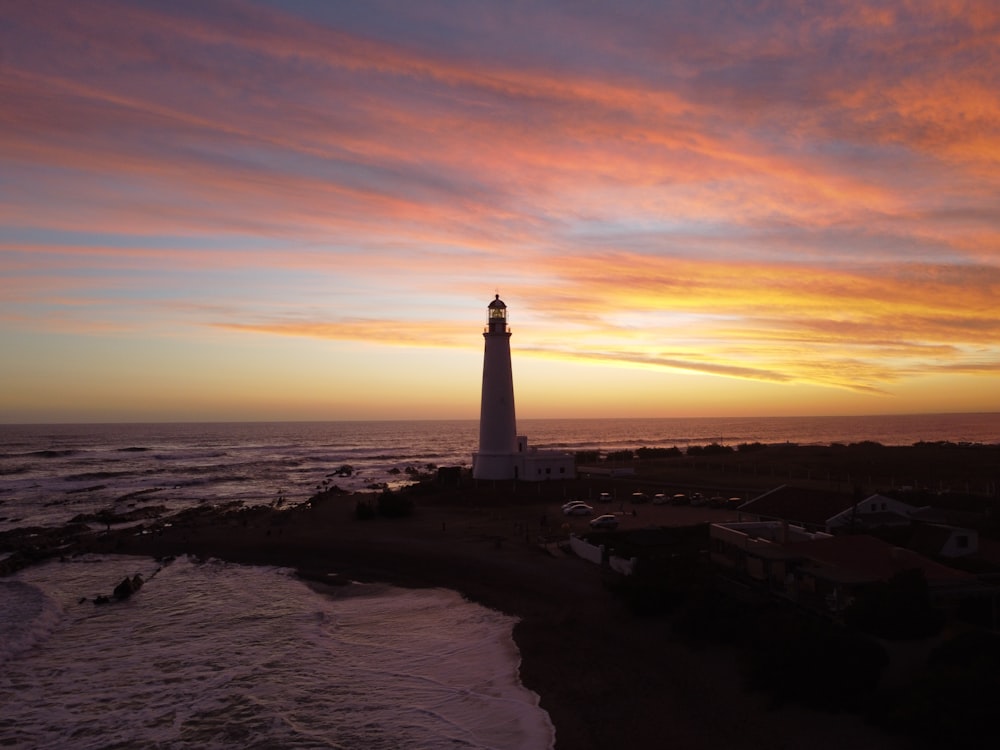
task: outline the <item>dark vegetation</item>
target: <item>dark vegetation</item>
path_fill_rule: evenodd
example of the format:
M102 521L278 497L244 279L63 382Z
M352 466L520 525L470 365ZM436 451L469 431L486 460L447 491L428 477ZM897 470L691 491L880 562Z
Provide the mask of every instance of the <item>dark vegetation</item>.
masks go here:
M641 561L635 575L626 577L610 576L607 581L609 587L625 600L634 613L641 616L669 614L710 584L711 574L703 558L709 539L708 524L700 524L692 526L670 527L643 530L639 532L611 532L604 534L600 542L608 546L612 554L625 558L638 557Z
M868 715L874 722L895 733L910 737L919 747L930 748L953 747L996 747L1000 737L996 719L996 699L1000 692L1000 635L980 630L959 634L946 641L931 653L924 672L907 685L897 690L889 701L881 705L875 703Z
M645 460L657 458L667 458L681 456L682 454L680 448L674 446L672 447L659 447L655 448L641 447L636 450L636 457L640 460Z
M777 702L794 701L815 709L830 711L860 711L871 702L876 693L883 671L889 660L884 648L875 640L858 632L829 621L804 615L789 608L761 608L751 622L748 663L746 667L748 687L764 690Z
M635 452L631 449L623 449L619 450L613 451L607 453L605 460L609 462L617 462L632 461L635 457Z
M741 661L746 687L766 693L776 706L789 702L828 712L852 712L921 747L995 746L1000 739L1000 727L994 717L996 695L1000 695L1000 636L976 627L944 640L918 668L918 677L902 688L882 684L891 659L883 643L941 636L944 615L931 606L926 582L918 570L898 574L885 584L871 587L839 622L719 576L707 562L708 529L700 526L665 530L655 555L643 557L633 577L609 577L608 587L624 599L638 617L662 617L671 634L698 647L731 647ZM625 557L640 550L643 542L608 534L602 541Z
M367 497L359 498L356 504L356 517L360 520L370 520L377 517L392 518L398 518L412 515L414 508L414 501L406 492L395 492L385 488L374 500Z
M845 624L858 630L891 640L917 639L938 635L944 624L944 614L932 606L926 581L921 571L913 569L899 572L886 583L875 584L865 589L845 613Z
M903 490L924 496L928 504L982 511L992 508L1000 516L1000 485L1000 445L944 443L919 443L913 446L885 446L870 441L844 445L740 444L734 451L727 446L689 446L683 454L649 458L634 462L637 477L665 477L678 486L730 486L741 489L770 489L781 484L849 492L858 489L868 494Z
M709 456L732 453L735 449L730 446L724 445L717 443L712 443L704 446L696 445L688 446L687 453L688 456Z
M704 445L624 448L605 453L597 449L576 452L577 465L585 471L588 466L632 466L639 481L666 481L679 487L730 487L739 491L762 490L785 484L847 492L859 491L869 493L903 490L934 498L933 505L982 511L987 508L983 498L993 498L993 504L1000 505L1000 445L942 442L920 442L910 446L887 446L870 440L847 444L814 445L742 443L734 447L715 442ZM994 514L1000 519L1000 506ZM943 503L937 498L950 496Z
M870 636L782 602L742 591L728 590L689 555L670 562L675 575L665 579L648 576L619 588L637 614L670 613L671 633L696 645L720 645L735 648L743 661L742 670L748 688L767 693L776 705L791 702L826 711L861 711L877 692L882 674L889 660L884 648ZM696 585L684 576L683 572L694 573Z

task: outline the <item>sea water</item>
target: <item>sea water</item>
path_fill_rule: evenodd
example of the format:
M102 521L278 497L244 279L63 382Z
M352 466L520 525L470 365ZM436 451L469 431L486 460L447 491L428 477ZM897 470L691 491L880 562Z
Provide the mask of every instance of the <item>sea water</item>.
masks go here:
M519 655L511 638L512 618L463 600L457 593L438 589L409 590L370 584L313 588L286 570L180 558L164 566L142 558L92 556L32 567L0 582L0 746L34 748L551 748L555 732L536 696L518 681ZM120 579L139 573L147 583L127 601L96 605L93 597L109 593Z

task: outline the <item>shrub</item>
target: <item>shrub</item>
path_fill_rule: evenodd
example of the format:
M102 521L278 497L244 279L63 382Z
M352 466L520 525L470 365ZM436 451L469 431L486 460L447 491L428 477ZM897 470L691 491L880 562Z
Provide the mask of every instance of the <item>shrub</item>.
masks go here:
M731 453L735 450L730 446L723 445L718 443L712 443L704 446L698 446L692 445L687 448L687 455L691 456L698 455L717 455Z
M1000 693L1000 636L984 631L970 631L957 635L931 652L925 672L903 688L893 693L891 705L878 707L882 713L873 713L872 718L889 730L913 737L922 747L996 747L1000 741L1000 728L995 719L996 696Z
M932 636L940 632L944 624L944 614L931 605L926 580L921 570L913 569L897 572L887 583L874 584L862 592L845 612L845 621L847 625L872 634L892 640L914 639Z
M652 448L644 447L640 447L635 453L640 460L644 459L661 458L680 456L681 452L678 447L674 446L669 448L663 447Z
M889 660L885 650L873 639L826 621L811 618L789 610L772 610L769 617L758 623L757 633L758 647L753 650L749 674L751 686L765 690L779 701L791 700L813 708L831 711L861 709L876 690L882 673Z
M606 460L611 461L631 461L634 457L634 452L630 449L623 449L617 451L609 452L607 455Z
M411 515L413 510L414 504L410 498L387 489L379 495L377 502L377 508L378 514L384 517L402 517Z
M873 448L880 449L884 447L883 444L876 441L866 440L861 441L849 443L849 447L854 448Z

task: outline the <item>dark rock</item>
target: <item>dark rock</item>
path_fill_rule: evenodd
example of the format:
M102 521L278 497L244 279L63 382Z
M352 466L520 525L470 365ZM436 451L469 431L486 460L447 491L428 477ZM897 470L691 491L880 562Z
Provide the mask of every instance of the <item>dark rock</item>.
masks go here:
M350 578L338 573L305 569L300 568L296 570L296 575L305 580L322 583L329 585L342 586L348 585L352 582Z
M123 600L127 599L141 588L144 582L141 575L137 574L131 578L126 577L116 586L113 592L114 597L119 600Z

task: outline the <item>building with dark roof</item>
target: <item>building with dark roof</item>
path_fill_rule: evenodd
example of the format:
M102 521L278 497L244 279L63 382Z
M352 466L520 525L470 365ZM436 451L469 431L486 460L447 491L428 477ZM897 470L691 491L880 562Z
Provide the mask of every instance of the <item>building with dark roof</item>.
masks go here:
M779 521L712 524L710 528L710 559L735 578L756 584L779 596L834 613L844 611L864 588L888 581L898 573L915 569L920 571L927 582L932 598L939 602L952 602L965 595L982 595L983 587L975 575L939 563L911 550L897 546L865 534L831 536L823 532L814 532Z

